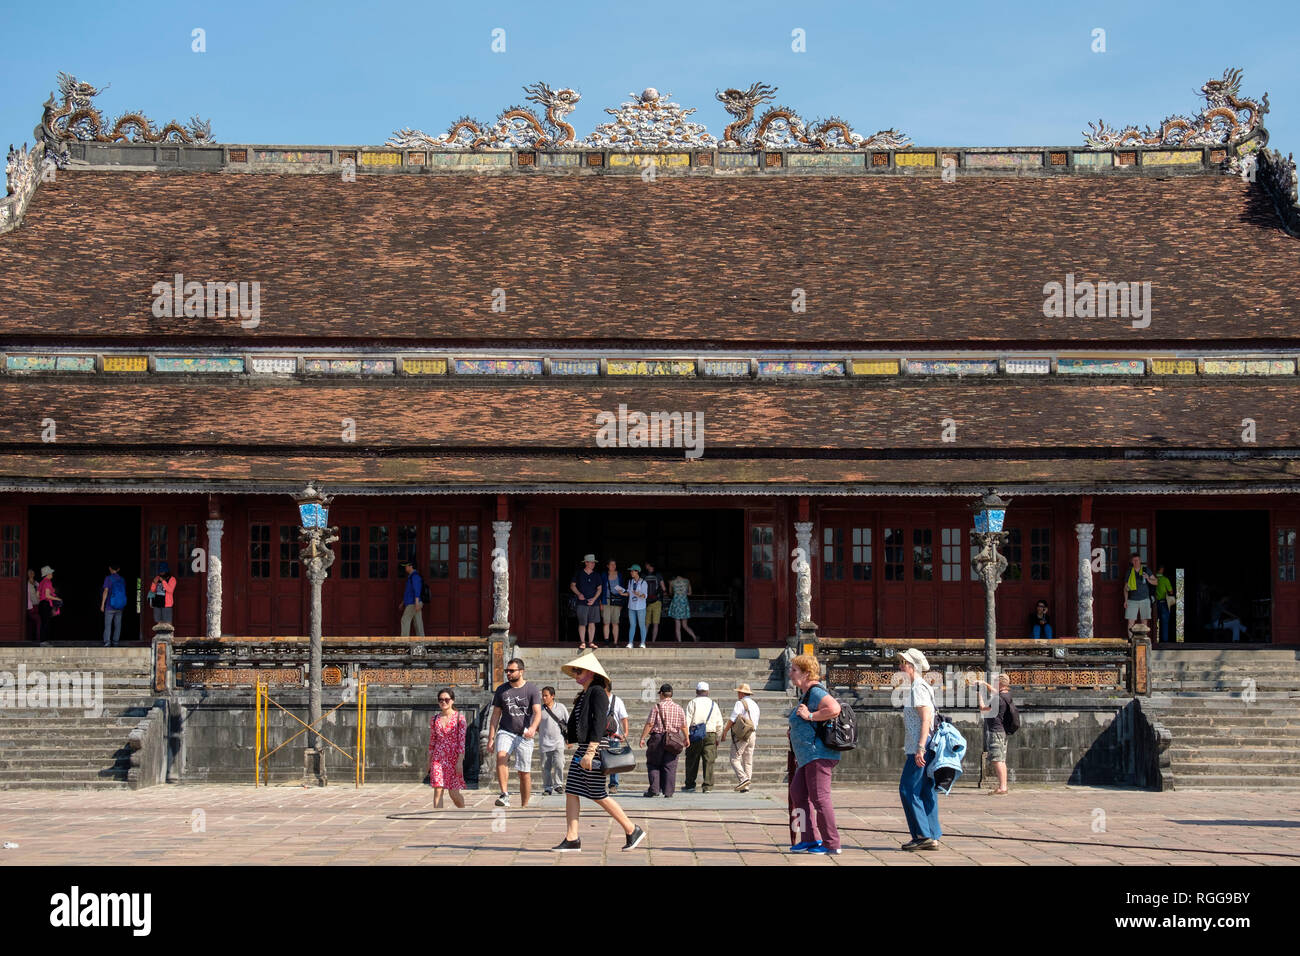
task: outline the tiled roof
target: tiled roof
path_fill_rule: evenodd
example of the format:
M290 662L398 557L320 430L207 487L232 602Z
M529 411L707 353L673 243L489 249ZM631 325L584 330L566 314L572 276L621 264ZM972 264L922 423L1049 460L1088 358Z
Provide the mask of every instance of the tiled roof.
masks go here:
M679 177L426 175L358 176L353 183L331 175L69 170L37 189L21 227L0 237L0 324L9 341L196 343L282 344L614 344L860 347L935 343L1148 346L1153 343L1294 344L1300 285L1300 244L1283 230L1273 203L1258 185L1227 175L970 176L949 184L936 176ZM1044 318L1044 286L1069 274L1093 280L1151 282L1152 322L1138 330L1125 318ZM188 280L261 282L261 319L254 329L236 319L153 317L151 287L180 273ZM791 312L793 289L805 290L807 312ZM505 312L492 312L495 289L505 291Z

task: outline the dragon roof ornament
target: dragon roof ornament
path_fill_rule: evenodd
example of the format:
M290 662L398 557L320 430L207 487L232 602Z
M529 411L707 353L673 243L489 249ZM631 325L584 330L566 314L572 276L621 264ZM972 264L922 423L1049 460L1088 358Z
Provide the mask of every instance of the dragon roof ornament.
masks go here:
M574 111L581 96L577 91L567 88L554 90L542 81L524 88L528 99L545 107L544 117L539 117L532 109L521 106L512 106L501 112L495 122L490 125L468 116L459 117L442 136L433 137L419 130L404 128L393 133L385 145L402 148L499 149L530 149L542 146L556 147L574 145L575 131L563 118Z
M912 145L910 138L894 129L882 130L866 138L853 131L846 121L837 116L806 122L791 108L779 105L769 109L758 119L753 131L748 131L757 106L773 100L777 88L757 82L745 90L730 88L715 93L716 97L736 120L726 127L723 144L732 147L750 147L770 150L851 149L875 148L898 149Z
M1107 149L1126 145L1149 146L1238 146L1255 140L1259 149L1268 143L1268 133L1262 124L1262 117L1269 111L1268 96L1266 92L1261 101L1239 97L1242 69L1227 69L1221 79L1211 79L1202 86L1200 91L1206 100L1206 106L1193 117L1175 114L1165 119L1156 130L1148 126L1140 132L1135 125L1119 129L1110 127L1100 120L1083 133L1087 146L1096 149Z
M67 163L67 142L71 140L102 142L131 142L201 144L212 144L210 122L194 116L185 127L173 120L157 129L142 111L126 111L108 125L91 101L105 90L77 80L75 76L60 72L58 78L63 103L57 102L52 91L45 105L41 123L35 130L38 141L46 143L46 157L53 160L61 167Z

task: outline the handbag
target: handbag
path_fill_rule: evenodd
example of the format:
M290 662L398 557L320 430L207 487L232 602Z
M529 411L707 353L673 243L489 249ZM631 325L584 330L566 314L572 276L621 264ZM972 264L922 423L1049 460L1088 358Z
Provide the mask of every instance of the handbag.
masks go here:
M692 724L689 729L689 739L691 744L703 743L707 735L707 726L715 708L715 704L711 700L711 708L704 722Z
M733 724L732 729L732 735L734 740L739 743L744 741L750 737L754 732L755 726L752 720L749 716L748 705L748 699L742 706L743 712Z
M661 709L658 704L655 709L661 724L665 728L662 745L664 752L675 757L684 751L688 743L684 731L679 728L668 730Z
M593 760L593 770L598 769L606 775L618 774L631 772L636 769L636 759L635 754L629 742L607 737L601 740L596 756L599 766Z

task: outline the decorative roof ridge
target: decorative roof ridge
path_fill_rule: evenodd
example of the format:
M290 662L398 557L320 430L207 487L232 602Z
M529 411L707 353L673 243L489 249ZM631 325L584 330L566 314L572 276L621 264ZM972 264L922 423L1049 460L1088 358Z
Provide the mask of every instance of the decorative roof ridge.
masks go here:
M1300 237L1300 179L1293 153L1283 157L1280 151L1263 149L1258 152L1257 175L1266 190L1273 199L1286 229L1293 235Z
M6 195L0 199L0 234L10 231L18 226L42 176L48 174L48 161L41 158L43 154L39 144L34 145L29 151L26 143L18 150L11 143L6 158Z

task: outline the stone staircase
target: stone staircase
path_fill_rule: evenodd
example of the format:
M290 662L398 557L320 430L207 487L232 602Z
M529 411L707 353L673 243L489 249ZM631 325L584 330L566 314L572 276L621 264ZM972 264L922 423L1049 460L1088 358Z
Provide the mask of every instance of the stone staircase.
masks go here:
M686 643L665 645L661 642L643 649L602 648L595 653L613 680L614 693L624 701L629 713L629 735L639 739L639 734L657 699L657 689L664 682L674 685L674 700L684 707L694 695L697 681L710 683L710 695L726 720L736 700L735 684L747 681L761 713L753 766L753 780L756 785L776 785L783 782L786 770L786 718L795 701L784 689L784 648L727 648ZM515 653L525 662L527 678L540 686L555 686L559 702L570 706L579 686L559 668L579 655L575 647L536 649L520 648ZM714 787L719 792L730 791L737 781L730 767L730 738L719 746L714 769ZM640 792L647 784L643 750L637 750L638 766L622 789ZM534 754L534 782L540 787L540 751ZM678 763L678 787L685 784L685 756Z
M1300 787L1300 651L1257 648L1221 650L1153 650L1151 664L1152 696L1144 705L1151 717L1171 731L1170 770L1176 789L1209 788Z
M74 671L103 674L101 715L88 717L81 708L58 708L52 700L45 706L0 707L0 790L29 789L77 789L126 788L130 754L126 741L156 699L151 687L150 649L56 646L0 646L0 672L9 672L5 680L16 680L22 665L30 679L33 674Z

